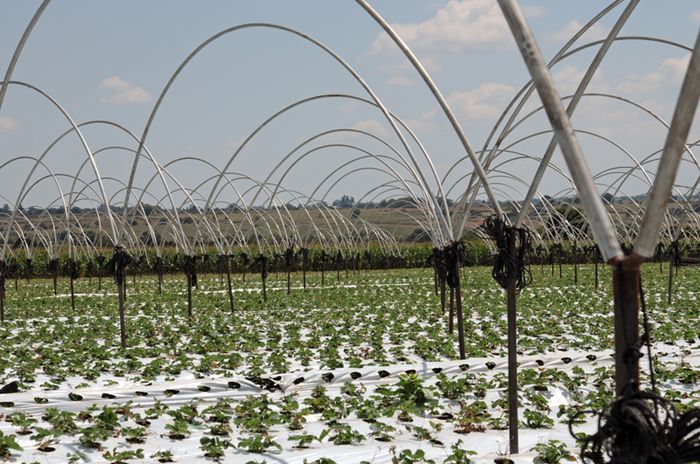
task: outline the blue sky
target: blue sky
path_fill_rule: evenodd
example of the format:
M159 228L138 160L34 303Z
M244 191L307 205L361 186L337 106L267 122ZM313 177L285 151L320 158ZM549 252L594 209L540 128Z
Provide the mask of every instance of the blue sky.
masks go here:
M426 88L369 16L352 1L228 1L136 0L102 1L51 2L30 38L12 78L34 84L56 98L78 123L98 118L118 122L139 135L158 95L182 59L204 39L227 27L250 22L270 22L295 28L325 43L354 66L389 108L415 129L441 175L465 153ZM301 39L279 31L256 29L236 33L211 44L184 70L162 107L146 143L162 164L183 156L200 156L221 168L244 138L270 114L299 99L322 93L345 93L366 97L362 90L336 62ZM493 0L435 1L375 1L371 3L394 25L419 56L453 107L475 149L480 149L505 105L527 79L526 70ZM232 170L262 180L279 160L303 140L325 130L353 127L367 130L398 144L376 110L338 98L304 105L262 131L234 163ZM627 41L614 45L590 89L631 97L670 121L688 53L673 47ZM11 86L0 114L0 150L4 161L19 155L37 156L68 126L45 101L26 90ZM622 103L592 96L584 100L573 119L576 128L602 133L636 156L641 158L662 147L665 128L651 117ZM621 35L651 35L693 46L700 24L700 4L695 0L642 0ZM521 1L546 57L551 57L574 31L608 3L588 0L542 1ZM309 193L332 168L358 155L350 150L337 147L316 152L292 169L284 185ZM5 0L0 22L0 68L4 72L16 44L39 1ZM627 162L622 152L590 136L580 138L594 173ZM554 67L553 73L563 95L571 93L595 52L591 48ZM55 172L74 172L86 158L74 138L61 141L46 159ZM357 197L389 179L376 171L362 171L340 182L328 196L332 199L346 193ZM102 175L126 180L133 156L122 150L109 150L98 158ZM133 142L113 129L94 126L84 130L92 150L114 145L135 148ZM177 163L172 171L190 188L214 174L209 167L192 163ZM24 161L0 172L4 195L13 197L30 166ZM352 144L377 153L385 149L375 142L347 134L323 139L326 144ZM549 129L540 112L509 135L506 144L532 132ZM513 147L529 154L541 154L548 141L546 134ZM587 38L603 38L625 6L618 6ZM36 189L24 204L47 204L56 193L47 185ZM514 162L503 168L527 179L535 169L532 163ZM566 184L555 174L546 176L541 192L554 194ZM687 168L681 172L681 183L695 180L699 171ZM137 178L141 186L154 172L145 165ZM638 194L644 184L633 180L624 188ZM470 165L461 164L454 179L472 171ZM116 182L106 182L111 193L120 189ZM540 104L535 95L528 104L529 109ZM503 188L518 197L512 185Z

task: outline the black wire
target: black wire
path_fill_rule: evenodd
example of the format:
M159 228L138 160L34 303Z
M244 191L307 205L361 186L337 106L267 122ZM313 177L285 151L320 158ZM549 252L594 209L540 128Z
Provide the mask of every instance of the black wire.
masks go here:
M265 255L261 254L256 258L256 263L259 264L261 277L264 281L266 279L268 274L267 271L267 265L268 259Z
M646 345L651 386L653 392L656 392L656 382L652 356L651 337L651 331L649 322L648 311L646 305L644 289L642 283L641 274L639 281L641 307L643 318L643 323L644 333L641 338L641 341Z
M284 256L285 260L285 266L286 270L290 271L294 269L293 268L295 260L295 254L293 246L291 246L287 248L286 247Z
M581 451L581 461L597 464L680 464L697 462L700 458L700 409L695 408L679 415L673 403L652 392L636 392L625 394L606 408L598 419L598 431L595 435L585 438Z
M640 341L646 345L652 391L636 391L636 385L631 384L626 387L621 396L605 408L598 416L598 430L594 435L584 438L581 450L581 458L583 462L597 464L672 464L697 463L700 459L700 408L693 408L679 415L673 403L659 396L656 391L656 381L653 366L650 325L641 278L639 283L644 332ZM574 436L573 425L577 415L571 419L569 426L570 433ZM639 357L639 346L631 348Z
M531 246L531 236L528 230L524 228L514 228L507 225L505 217L498 215L493 215L486 218L482 226L496 243L497 253L494 257L494 264L492 272L492 276L501 287L505 289L514 279L516 283L516 288L520 290L531 283L532 277L526 266L526 254ZM510 251L511 247L516 251L513 255ZM512 239L516 243L511 243Z
M189 283L193 286L197 287L197 277L196 256L185 255L183 268L185 275L187 278Z
M450 288L455 289L459 284L460 257L464 248L462 242L453 242L444 248L443 253L442 267L446 281Z
M106 271L113 276L116 284L121 286L124 281L127 266L132 263L132 258L126 250L120 246L116 246L111 258L105 265Z
M0 298L4 299L5 297L5 284L8 270L6 262L4 260L0 259Z

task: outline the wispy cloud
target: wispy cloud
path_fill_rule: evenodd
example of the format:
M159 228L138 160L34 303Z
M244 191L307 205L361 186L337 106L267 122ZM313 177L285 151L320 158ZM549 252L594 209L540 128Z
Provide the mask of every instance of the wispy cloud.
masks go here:
M509 45L512 40L505 20L496 2L491 0L450 0L445 6L437 10L432 18L416 23L394 24L392 25L403 40L416 50L436 50L460 53L467 51L491 49L495 46ZM394 53L398 50L387 34L382 33L376 39L369 50L368 55L379 55L387 53ZM534 9L531 14L539 14L540 10Z
M100 88L110 91L110 95L102 98L102 101L117 104L126 104L143 103L151 100L151 95L141 87L125 80L118 76L113 76L105 79L100 83Z
M578 20L572 20L557 31L547 37L550 40L559 42L560 41L567 41L577 33L583 26ZM609 31L605 26L597 22L590 28L589 28L579 40L588 41L592 41L604 39L607 35Z
M700 23L700 9L696 10L691 13L690 19L694 22Z
M4 116L0 116L0 133L9 132L14 131L19 129L18 125L15 121L8 117Z
M629 75L618 85L617 90L627 95L636 96L647 94L659 90L670 82L677 82L681 80L685 74L690 58L690 53L680 58L670 58L666 59L658 66L657 70L644 74L640 74L634 73Z
M387 81L388 84L394 86L411 86L416 85L417 82L413 79L403 76L398 75L390 77Z
M359 121L351 126L354 129L361 130L372 134L379 137L386 138L389 134L389 132L385 125L375 119L369 119L367 120Z
M509 100L514 94L515 88L509 85L500 83L485 83L474 89L466 91L458 91L451 93L448 97L448 101L455 109L459 114L468 119L482 119L486 117L495 117L499 115L505 107Z

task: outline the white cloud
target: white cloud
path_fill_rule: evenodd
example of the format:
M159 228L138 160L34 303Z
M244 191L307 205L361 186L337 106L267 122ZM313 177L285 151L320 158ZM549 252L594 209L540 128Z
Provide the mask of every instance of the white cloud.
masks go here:
M389 78L387 82L389 85L396 86L411 86L416 85L416 81L413 79L403 76L394 76Z
M113 76L103 80L101 83L100 88L108 90L112 93L108 96L102 98L102 101L117 104L145 103L151 99L151 95L142 88L132 83L126 81L118 76Z
M700 9L699 9L692 12L690 17L693 22L695 22L700 23Z
M550 40L557 41L567 41L577 33L583 26L583 25L576 20L572 20L556 32L548 37ZM597 22L590 28L586 32L578 41L586 42L605 39L609 31L606 27Z
M678 80L682 79L685 75L690 59L691 55L688 54L681 58L669 58L663 61L660 67L661 72L666 73L673 78Z
M376 136L384 138L388 136L389 132L385 125L375 119L366 120L360 121L351 126L352 129L360 130L368 132Z
M515 90L512 86L499 83L485 83L474 89L462 92L458 91L451 93L448 97L448 102L459 114L468 119L482 119L486 117L498 117L514 94Z
M437 113L437 108L434 108L433 110L423 113L419 118L415 119L404 120L404 122L409 128L415 132L427 133L431 133L435 131L436 127L435 121L435 117Z
M681 80L685 74L690 58L690 54L680 58L669 58L663 61L656 70L645 74L630 74L617 86L617 90L628 95L637 96L657 91L670 82L677 82Z
M436 11L434 17L419 23L392 24L399 36L413 48L419 50L439 50L457 53L473 50L491 49L495 46L510 44L512 40L505 20L496 2L492 0L450 0L446 5ZM369 51L369 55L378 55L386 53L394 53L398 50L387 34L381 33L374 42Z
M542 17L546 15L547 11L543 6L537 5L523 5L522 8L523 12L527 19L533 19Z
M15 121L8 117L4 116L0 116L0 133L7 132L16 131L19 127L18 125Z
M567 65L551 74L554 80L558 91L562 96L573 94L578 87L586 72L573 65ZM602 70L599 68L594 75L591 83L587 86L586 91L588 92L596 90L599 91L609 91L609 86L602 81Z

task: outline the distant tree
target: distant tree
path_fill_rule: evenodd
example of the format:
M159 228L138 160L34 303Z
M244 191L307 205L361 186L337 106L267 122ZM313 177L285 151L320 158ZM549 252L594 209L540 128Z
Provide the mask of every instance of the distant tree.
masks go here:
M424 229L416 228L406 237L406 241L413 242L427 242L431 241L429 234L424 231Z
M341 209L344 208L348 208L352 207L355 203L355 201L354 197L346 195L342 195L340 199L333 201L332 205L337 208Z
M578 230L583 234L587 234L589 230L589 224L582 212L578 209L565 205L561 205L556 208L557 215L553 214L547 221L547 228L558 231L563 233L571 228Z

